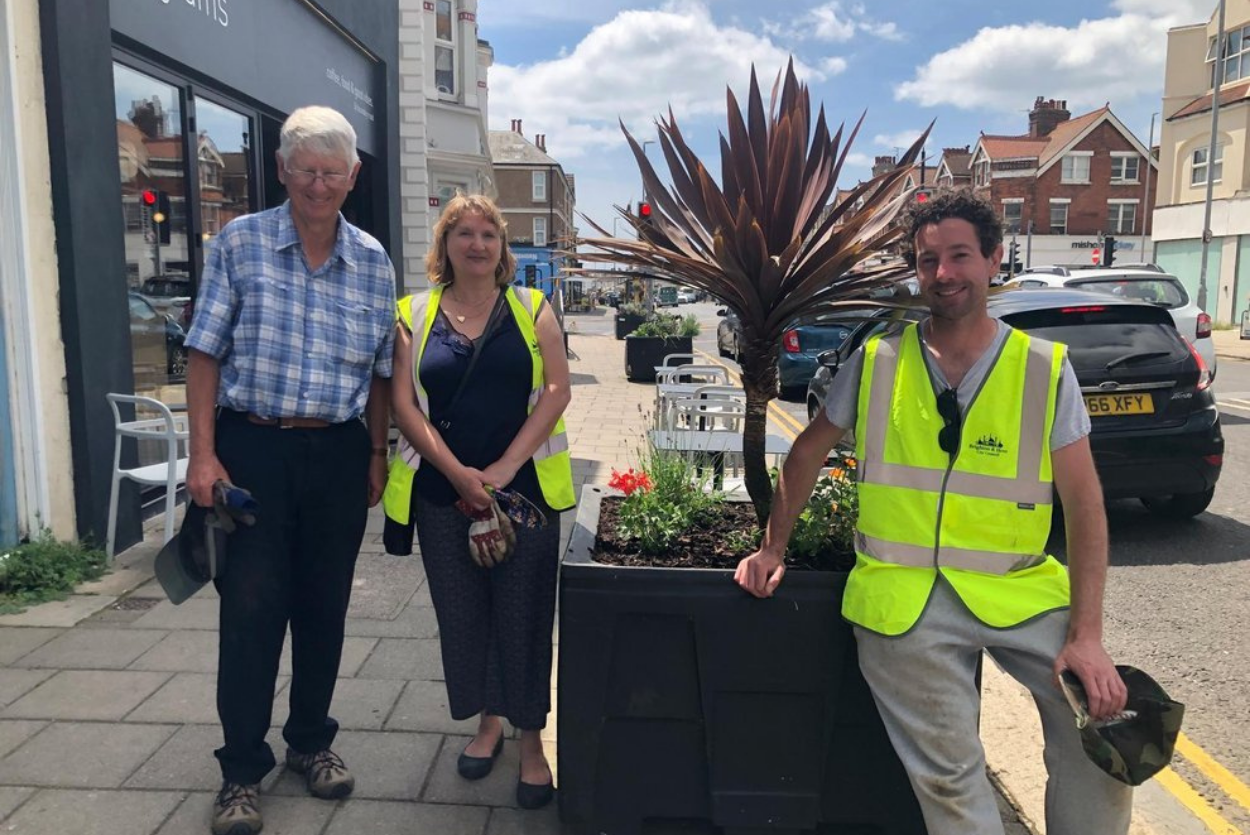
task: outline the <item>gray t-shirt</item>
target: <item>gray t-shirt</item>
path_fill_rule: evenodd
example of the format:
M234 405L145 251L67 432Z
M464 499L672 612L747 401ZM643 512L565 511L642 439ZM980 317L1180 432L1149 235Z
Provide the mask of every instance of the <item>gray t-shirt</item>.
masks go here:
M1091 424L1080 393L1079 383L1069 360L1065 357L1058 387L1055 417L1049 446L1052 452L1079 440L1091 432ZM849 431L853 429L857 418L858 396L863 367L863 345L851 355L834 376L825 406L826 417L834 425ZM957 398L962 414L966 416L969 403L980 387L1011 328L1004 323L996 320L997 331L990 345L967 372L957 388ZM938 392L950 387L934 356L927 349L923 352Z

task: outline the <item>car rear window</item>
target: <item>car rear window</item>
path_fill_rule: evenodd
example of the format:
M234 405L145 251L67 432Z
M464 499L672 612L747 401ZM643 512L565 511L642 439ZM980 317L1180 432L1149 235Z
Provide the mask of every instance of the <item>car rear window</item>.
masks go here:
M1183 361L1190 353L1164 310L1135 306L1089 305L1085 306L1022 312L1003 318L1009 324L1040 338L1067 344L1074 369L1105 369L1107 364L1131 356L1154 355L1149 358L1152 363Z
M1168 276L1110 276L1106 278L1088 279L1071 282L1070 286L1084 290L1090 290L1110 293L1120 298L1143 301L1169 309L1184 307L1188 302L1188 297L1179 280Z

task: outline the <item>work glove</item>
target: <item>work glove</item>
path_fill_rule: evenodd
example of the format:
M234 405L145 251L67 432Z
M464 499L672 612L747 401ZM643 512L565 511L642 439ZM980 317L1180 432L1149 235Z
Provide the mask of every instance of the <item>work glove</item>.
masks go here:
M457 500L456 506L470 521L468 532L469 555L478 566L489 568L501 563L511 555L516 543L515 529L493 499L487 508L479 509L473 507L462 500Z

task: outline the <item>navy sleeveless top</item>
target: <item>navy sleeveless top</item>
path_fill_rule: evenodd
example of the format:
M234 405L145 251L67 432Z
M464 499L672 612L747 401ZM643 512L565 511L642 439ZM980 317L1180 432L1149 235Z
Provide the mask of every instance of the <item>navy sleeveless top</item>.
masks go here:
M510 305L505 301L491 332L480 338L485 340L477 363L450 416L446 409L468 367L473 351L473 341L456 330L441 308L436 315L419 365L420 378L428 398L429 418L460 463L482 470L500 458L528 418L528 404L533 372L531 354L514 319ZM414 474L414 492L433 504L445 506L453 503L460 497L450 482L436 467L424 461ZM520 468L509 487L545 508L532 458ZM449 418L451 427L444 430L439 424Z

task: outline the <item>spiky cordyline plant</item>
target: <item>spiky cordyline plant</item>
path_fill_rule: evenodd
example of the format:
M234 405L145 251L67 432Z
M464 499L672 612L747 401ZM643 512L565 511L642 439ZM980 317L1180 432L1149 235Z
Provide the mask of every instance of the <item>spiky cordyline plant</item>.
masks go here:
M827 207L849 149L863 121L862 114L843 145L843 125L831 138L822 105L813 129L808 88L797 80L791 59L784 73L778 73L766 113L753 66L745 118L731 89L727 91L728 137L721 133L721 185L716 182L685 141L670 107L668 118L657 120L659 140L671 175L672 187L663 185L639 144L621 124L638 164L653 211L650 227L622 210L639 235L637 240L617 238L587 219L602 237L581 239L580 259L624 264L640 272L702 289L723 301L740 316L742 377L746 400L743 440L745 484L761 525L767 522L773 492L764 454L768 403L778 395L777 362L781 336L792 322L853 305L862 307L871 292L896 282L904 272L900 266L862 267L862 262L897 242L903 233L892 222L910 193L898 187L930 132L926 130L892 170L858 186L838 206Z

